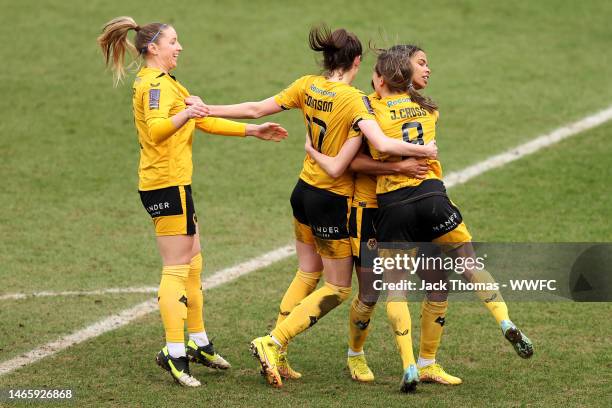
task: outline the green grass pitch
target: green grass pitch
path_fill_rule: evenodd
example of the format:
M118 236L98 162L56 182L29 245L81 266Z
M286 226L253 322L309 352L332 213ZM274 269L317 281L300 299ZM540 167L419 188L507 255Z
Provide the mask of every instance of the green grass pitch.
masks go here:
M3 60L0 132L0 203L0 293L77 290L157 285L161 266L150 223L137 194L138 145L132 121L130 80L115 89L94 42L102 24L114 16L131 15L140 23L162 21L174 24L184 49L175 75L191 92L214 104L270 97L300 75L319 72L313 54L306 45L309 26L324 21L333 27L343 26L381 47L398 42L416 42L426 50L434 73L427 93L440 104L439 145L445 172L456 171L612 104L612 71L610 57L612 3L602 0L575 3L550 0L497 3L483 1L389 2L338 2L198 1L164 2L102 1L0 2L0 31ZM461 387L422 385L415 396L397 392L402 366L382 307L376 313L366 351L377 381L370 385L355 384L347 375L345 364L348 307L344 304L291 344L292 362L305 376L277 391L266 386L247 350L248 341L270 329L283 293L296 268L294 256L205 293L206 328L219 350L234 366L229 372L219 373L196 367L195 373L206 385L195 390L179 388L154 364L153 357L164 341L158 313L0 377L0 388L73 388L76 406L400 406L610 406L612 358L609 303L509 303L511 315L535 342L536 356L528 362L518 358L500 334L493 320L479 302L451 303L439 358L448 371L464 378ZM476 240L500 242L611 242L612 123L608 123L472 180L449 191ZM194 190L206 261L205 276L292 241L291 213L288 200L303 158L303 125L297 111L274 116L291 134L280 145L197 134L194 145ZM151 297L147 294L0 299L0 363ZM368 92L373 55L367 52L355 85ZM411 306L416 344L419 336L418 303ZM0 400L0 406L20 405Z

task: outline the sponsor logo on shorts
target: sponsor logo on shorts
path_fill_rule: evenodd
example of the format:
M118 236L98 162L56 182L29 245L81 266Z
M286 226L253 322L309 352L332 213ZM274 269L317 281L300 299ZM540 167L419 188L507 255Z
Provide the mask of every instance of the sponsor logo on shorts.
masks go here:
M168 202L160 202L162 203L157 203L147 206L146 209L149 213L153 217L161 215L162 210L171 208L170 207L170 203Z
M459 215L457 212L453 212L447 220L442 223L439 224L432 227L432 230L437 233L438 232L447 232L451 231L456 228L459 224Z
M318 238L325 239L335 239L340 233L339 227L335 226L316 226L311 226L313 232Z

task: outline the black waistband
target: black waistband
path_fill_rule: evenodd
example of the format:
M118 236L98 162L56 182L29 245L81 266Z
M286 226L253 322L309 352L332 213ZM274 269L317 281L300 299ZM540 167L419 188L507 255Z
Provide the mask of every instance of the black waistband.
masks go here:
M377 195L378 204L379 208L382 208L395 205L414 202L435 195L446 195L446 189L443 182L438 179L429 179L423 181L417 186L409 186L385 193Z
M330 191L328 190L319 188L311 185L302 179L300 177L297 184L301 187L306 188L318 192L324 195L329 195L327 196L333 197L348 198L348 196L341 195Z

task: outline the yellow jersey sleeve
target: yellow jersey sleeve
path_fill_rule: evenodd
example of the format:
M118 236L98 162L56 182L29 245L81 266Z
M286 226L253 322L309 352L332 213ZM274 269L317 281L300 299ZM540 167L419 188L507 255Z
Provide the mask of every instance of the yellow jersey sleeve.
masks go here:
M351 126L352 132L350 132L348 138L362 135L358 126L359 121L364 120L376 120L373 109L367 96L360 91L358 97L351 98L351 102L350 111L352 116L351 119Z
M207 133L230 136L239 136L244 137L246 134L246 124L239 122L213 117L207 117L203 118L198 118L195 120L197 128Z
M149 135L153 141L157 143L162 142L177 131L170 119L170 112L180 95L177 95L175 89L163 78L155 78L158 82L145 81L142 86L143 98L143 107L144 117L148 130Z
M303 106L305 85L310 76L304 76L292 82L292 84L276 95L274 97L275 102L285 110L298 108L302 110Z

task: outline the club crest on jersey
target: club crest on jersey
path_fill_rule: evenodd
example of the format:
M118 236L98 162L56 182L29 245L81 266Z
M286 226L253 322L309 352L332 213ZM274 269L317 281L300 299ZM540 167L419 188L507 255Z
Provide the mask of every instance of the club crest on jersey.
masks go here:
M160 97L161 90L159 89L150 89L149 92L149 109L153 110L154 109L159 109Z
M367 243L367 248L371 251L375 250L377 247L377 242L375 238L370 238Z

